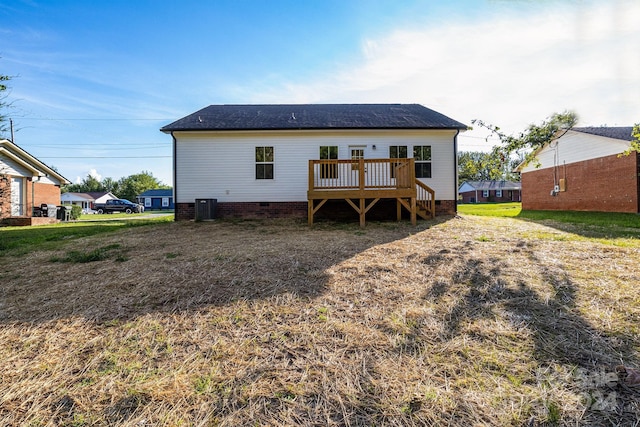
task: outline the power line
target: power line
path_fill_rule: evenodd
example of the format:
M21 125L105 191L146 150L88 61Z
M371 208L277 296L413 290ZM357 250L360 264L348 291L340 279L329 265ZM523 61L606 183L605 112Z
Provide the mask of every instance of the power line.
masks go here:
M74 144L57 144L55 145L29 145L28 148L46 148L55 149L68 147L72 147L76 149L106 150L135 150L158 149L169 149L172 147L155 145L134 147L130 146L127 146L127 144L109 144L109 146L90 145ZM126 146L123 148L120 146Z
M44 159L138 159L159 158L172 158L172 156L39 156L39 158Z

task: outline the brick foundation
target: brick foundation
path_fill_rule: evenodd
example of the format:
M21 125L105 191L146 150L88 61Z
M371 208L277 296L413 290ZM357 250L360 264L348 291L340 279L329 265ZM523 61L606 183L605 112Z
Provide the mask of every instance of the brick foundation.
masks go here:
M306 219L308 214L308 203L304 202L218 202L216 208L216 218L244 218L248 219L271 218L301 218ZM344 200L328 200L315 215L315 219L344 220L351 220L358 221L358 215L352 207ZM367 214L367 220L396 220L396 200L380 200ZM196 212L194 203L176 203L176 220L194 220ZM456 204L454 200L436 201L436 215L456 215ZM403 216L409 217L409 213L403 209Z
M554 196L550 194L554 187L554 168L548 168L522 173L522 208L526 210L552 210L618 212L639 213L638 164L638 155L621 156L614 155L565 165L558 167L556 173L556 183L560 178L565 179L565 191L561 191Z
M2 220L3 225L12 226L27 226L46 225L53 224L61 222L55 218L49 217L12 217L10 218L6 218Z
M225 203L218 203L217 208L218 217L223 218L281 218L285 217L306 218L307 214L307 202L262 202L252 203L227 202Z
M436 216L443 215L454 215L457 213L456 208L456 201L452 200L436 200Z

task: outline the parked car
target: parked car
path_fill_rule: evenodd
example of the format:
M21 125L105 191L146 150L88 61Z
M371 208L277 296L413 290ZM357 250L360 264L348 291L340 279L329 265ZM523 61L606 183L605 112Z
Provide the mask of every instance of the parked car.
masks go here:
M104 203L100 203L94 204L93 209L99 214L108 213L121 212L129 214L134 213L140 213L144 212L144 206L140 204L134 203L128 200L124 199L110 199Z

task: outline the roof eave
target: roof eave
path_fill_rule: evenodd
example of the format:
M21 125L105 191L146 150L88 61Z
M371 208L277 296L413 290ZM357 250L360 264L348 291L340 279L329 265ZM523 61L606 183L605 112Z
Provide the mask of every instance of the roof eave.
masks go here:
M461 125L463 126L451 127L396 127L297 127L299 128L283 127L257 128L171 128L161 128L160 131L169 135L172 132L229 132L252 131L283 131L318 130L322 131L331 130L455 130L464 131L469 130L467 126Z

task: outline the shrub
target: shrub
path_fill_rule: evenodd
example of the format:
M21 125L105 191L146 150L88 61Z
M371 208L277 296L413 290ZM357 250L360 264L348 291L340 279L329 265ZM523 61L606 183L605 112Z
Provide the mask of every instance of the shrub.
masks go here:
M76 220L80 217L82 213L82 209L81 206L77 205L72 205L71 214L71 220Z

